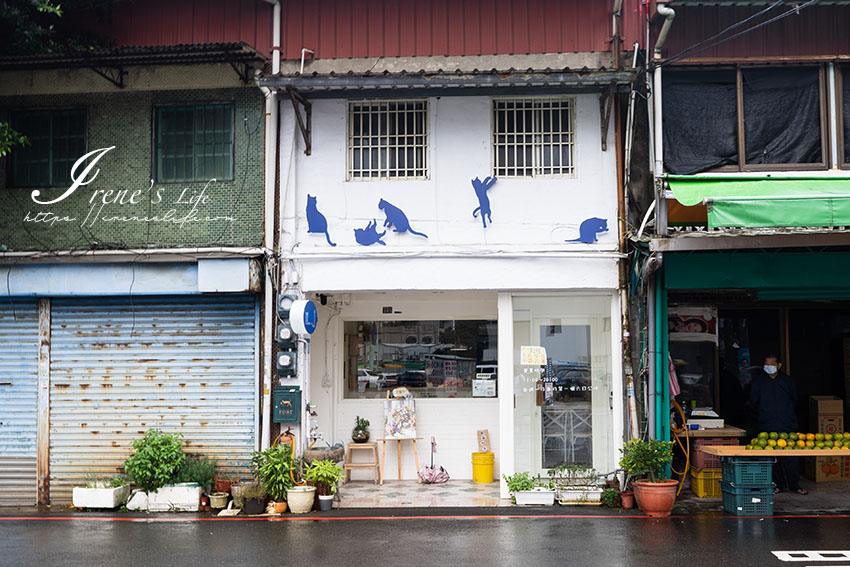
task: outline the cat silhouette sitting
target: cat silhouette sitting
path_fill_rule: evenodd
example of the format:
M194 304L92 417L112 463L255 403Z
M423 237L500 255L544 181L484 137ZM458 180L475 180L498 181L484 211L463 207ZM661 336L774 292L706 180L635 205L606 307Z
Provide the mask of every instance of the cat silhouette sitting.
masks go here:
M378 234L376 229L377 223L374 218L364 229L354 229L355 239L360 245L368 246L376 243L386 246L386 243L380 239L386 234L386 230L379 234Z
M324 234L330 246L336 246L336 244L331 241L328 230L328 224L326 218L317 208L317 197L307 194L307 201L306 214L308 225L308 233Z
M497 180L497 178L487 176L483 182L477 177L471 181L480 205L473 212L473 217L477 217L477 213L480 211L484 228L487 228L487 220L492 224L490 202L487 192Z
M597 242L597 235L608 231L607 223L607 219L603 219L595 217L592 217L585 220L580 224L579 231L580 235L578 239L567 240L564 242L572 242L593 243Z
M401 209L382 199L380 199L378 207L385 211L386 219L382 226L389 228L394 225L395 229L394 232L398 233L409 232L412 234L428 238L426 234L415 231L410 226L409 220L405 214Z

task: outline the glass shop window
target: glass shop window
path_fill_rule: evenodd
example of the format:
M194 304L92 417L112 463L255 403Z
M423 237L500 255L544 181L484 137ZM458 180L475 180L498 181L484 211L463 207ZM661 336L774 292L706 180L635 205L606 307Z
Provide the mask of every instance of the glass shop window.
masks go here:
M428 321L345 321L344 326L344 398L385 398L387 391L400 386L406 387L417 398L451 398L496 397L497 324L496 320L432 320Z

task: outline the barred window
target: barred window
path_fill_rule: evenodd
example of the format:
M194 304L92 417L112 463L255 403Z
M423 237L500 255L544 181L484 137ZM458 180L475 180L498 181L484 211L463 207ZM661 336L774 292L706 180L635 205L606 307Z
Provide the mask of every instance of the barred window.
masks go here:
M498 177L522 177L573 176L575 172L574 165L574 98L536 98L532 99L493 99L493 148L494 175Z
M155 108L156 144L155 175L157 182L207 181L214 178L218 180L233 178L233 104L205 104L188 106L167 106Z
M369 101L349 102L347 180L411 179L426 179L428 175L428 115L427 100L410 101Z
M18 187L45 187L70 185L72 165L86 153L86 109L64 109L62 110L32 110L16 111L11 113L11 127L27 137L29 144L15 148L11 155L10 185Z

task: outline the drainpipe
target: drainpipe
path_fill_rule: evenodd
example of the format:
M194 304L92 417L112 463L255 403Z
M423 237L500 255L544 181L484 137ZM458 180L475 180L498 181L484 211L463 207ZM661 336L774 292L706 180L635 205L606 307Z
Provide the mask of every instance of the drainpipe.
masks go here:
M258 85L265 98L265 140L264 155L265 159L264 202L264 245L268 259L275 251L274 226L274 207L276 167L277 159L276 155L278 122L278 109L277 92ZM260 448L265 449L269 447L271 440L271 394L273 378L272 344L275 303L273 277L267 266L264 285L264 312L262 335L263 347L262 408L262 439ZM280 70L280 20L281 8L279 0L264 0L273 6L272 74L277 75ZM254 445L259 444L259 437Z
M662 284L658 275L658 271L663 262L663 253L657 252L651 255L646 264L644 277L649 279L647 294L647 337L648 343L647 354L648 374L647 387L648 391L647 422L650 438L655 438L658 430L658 421L662 413L661 408L660 393L657 375L661 372L659 327L661 319L659 312L662 308L658 300L659 289ZM666 312L663 321L666 325Z
M613 67L618 70L620 66L620 21L622 13L622 8L623 0L614 0L612 18L612 41L613 63Z
M657 14L666 17L655 43L654 52L654 59L661 59L661 51L666 39L676 14L674 10L659 2L656 7Z

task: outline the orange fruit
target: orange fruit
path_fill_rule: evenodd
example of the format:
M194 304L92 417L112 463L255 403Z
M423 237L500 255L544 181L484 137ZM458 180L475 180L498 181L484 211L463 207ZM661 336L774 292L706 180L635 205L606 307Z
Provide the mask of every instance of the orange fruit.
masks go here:
M814 441L815 439L815 435L811 433L809 433L805 435L806 439L810 441Z
M798 441L797 439L796 446L802 448L803 448L806 446L806 442L801 439L799 439Z
M780 438L777 442L777 446L784 448L787 446L787 442L786 439L784 439Z
M769 439L767 443L768 443L768 446L773 447L774 447L777 445L777 441L774 439Z

